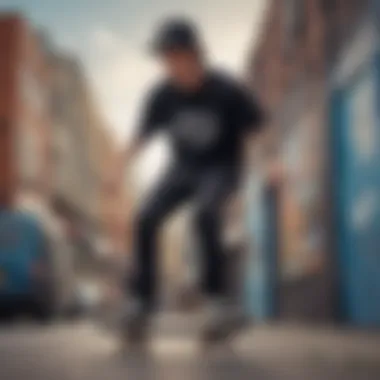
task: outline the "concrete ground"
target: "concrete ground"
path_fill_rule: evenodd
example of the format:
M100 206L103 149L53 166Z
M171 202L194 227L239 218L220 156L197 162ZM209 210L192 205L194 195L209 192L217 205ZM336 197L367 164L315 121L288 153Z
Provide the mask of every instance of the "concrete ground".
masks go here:
M224 348L205 350L200 347L196 338L195 326L175 316L163 316L157 322L152 342L146 353L122 351L118 341L111 333L100 329L91 322L42 327L26 324L3 325L0 329L0 379L9 380L56 380L139 379L171 380L204 379L269 380L273 379L326 380L363 380L380 379L380 334L370 334L347 332L324 329L312 330L295 326L285 326L279 327L261 326L248 331Z

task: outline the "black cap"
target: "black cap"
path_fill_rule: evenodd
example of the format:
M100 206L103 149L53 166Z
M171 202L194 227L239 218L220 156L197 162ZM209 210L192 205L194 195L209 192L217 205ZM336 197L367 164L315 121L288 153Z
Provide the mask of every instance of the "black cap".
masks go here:
M160 26L153 40L152 49L155 54L161 54L169 51L182 49L199 50L200 46L197 28L190 21L183 19L173 19L165 22Z

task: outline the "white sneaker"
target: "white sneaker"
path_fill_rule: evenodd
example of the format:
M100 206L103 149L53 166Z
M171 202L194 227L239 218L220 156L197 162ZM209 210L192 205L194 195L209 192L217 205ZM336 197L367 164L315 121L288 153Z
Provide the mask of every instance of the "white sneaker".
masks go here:
M202 341L213 343L222 342L230 338L247 325L248 321L241 309L241 308L225 299L218 299L216 300L212 300L206 307L202 333Z
M141 301L137 299L129 299L124 302L121 309L121 331L123 340L126 340L128 343L137 344L143 343L148 337L148 331L150 319L150 314L146 312Z

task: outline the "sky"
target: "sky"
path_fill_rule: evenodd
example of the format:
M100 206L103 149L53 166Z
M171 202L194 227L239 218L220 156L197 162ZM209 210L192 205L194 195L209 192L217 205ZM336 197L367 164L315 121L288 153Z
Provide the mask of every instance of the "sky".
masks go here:
M79 57L83 63L96 98L109 128L120 146L130 139L133 134L142 98L145 92L159 74L158 66L147 53L146 48L155 26L164 18L170 16L188 16L198 24L208 49L211 62L238 74L242 74L251 49L258 35L266 6L267 0L193 0L185 2L178 0L40 0L0 0L0 10L17 9L23 12L33 23L46 31L57 46ZM151 158L147 157L142 161L147 169L153 170L152 165L165 160L153 159L159 155L165 156L165 144L158 143L149 150Z

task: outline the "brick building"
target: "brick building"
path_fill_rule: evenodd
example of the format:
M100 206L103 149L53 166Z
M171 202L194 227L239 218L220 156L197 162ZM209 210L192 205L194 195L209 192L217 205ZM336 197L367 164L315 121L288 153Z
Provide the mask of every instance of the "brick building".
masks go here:
M125 252L126 243L128 207L122 172L118 184L110 189L108 180L112 171L120 167L121 156L108 131L98 105L95 101L83 67L78 58L57 48L47 35L38 32L21 15L0 13L0 207L25 208L46 219L47 224L65 227L66 237L76 257L78 270L92 271L97 263L95 254L104 251Z
M95 240L99 229L96 211L97 192L96 179L90 156L88 138L88 130L90 126L87 107L87 85L84 74L80 64L76 58L56 49L54 45L45 37L43 41L45 54L48 65L49 103L51 118L51 164L54 170L52 178L52 208L65 222L70 239L85 263L94 252Z
M104 125L100 124L93 142L94 146L94 154L93 159L97 164L100 181L98 209L105 241L107 241L108 250L111 255L124 255L129 248L131 243L130 238L132 237L128 233L128 217L132 216L131 206L133 189L124 184L123 159L122 152L115 142L110 133ZM116 177L115 171L120 171ZM118 181L115 183L114 178L117 177Z
M265 184L265 191L275 206L275 226L271 226L272 234L276 236L275 255L276 276L274 301L276 317L325 320L335 315L333 263L331 252L333 229L331 213L329 132L328 113L328 93L330 69L349 36L352 28L360 18L361 12L365 7L365 2L337 0L285 0L281 2L272 1L268 9L262 33L249 65L248 80L254 90L260 94L261 99L271 116L268 128L271 132L270 142L261 153L265 163L268 158L278 157L282 168L282 178L275 184Z
M85 72L78 59L56 49L52 44L45 40L45 50L48 58L53 142L53 153L52 157L54 169L53 186L54 190L53 203L55 210L66 219L80 251L100 255L121 251L121 229L123 233L123 243L125 239L124 197L122 185L123 174L120 173L120 187L109 189L108 180L115 167L120 167L115 143L109 133L99 106L95 100L89 83L86 79Z
M0 173L0 185L1 203L5 206L14 206L23 202L27 198L41 206L49 200L51 190L50 186L51 170L49 156L49 127L50 123L47 99L47 70L43 52L37 35L26 21L16 15L6 14L0 16L0 118L1 122Z

